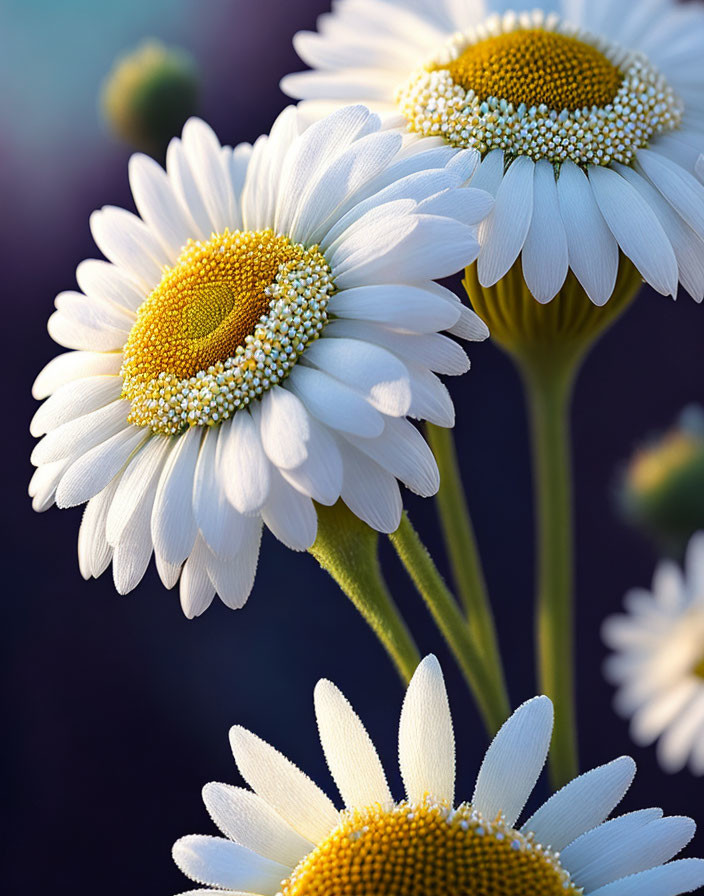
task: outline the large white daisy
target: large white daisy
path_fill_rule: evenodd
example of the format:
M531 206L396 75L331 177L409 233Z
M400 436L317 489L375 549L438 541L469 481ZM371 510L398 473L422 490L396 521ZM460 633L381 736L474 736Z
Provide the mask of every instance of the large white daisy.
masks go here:
M562 789L519 826L517 822L543 768L551 737L554 709L545 696L524 703L501 728L480 767L471 803L455 802L455 741L446 691L438 661L431 655L420 664L408 688L400 717L399 758L406 796L400 803L393 800L379 757L363 725L341 692L330 681L319 681L315 691L315 708L324 754L345 806L341 811L302 771L254 734L238 726L230 731L231 746L241 775L254 791L217 783L207 784L203 792L206 808L225 838L192 835L174 844L174 860L191 879L216 889L188 891L193 894L284 896L527 896L670 896L691 891L704 883L704 861L693 858L669 862L691 839L696 825L687 817L664 817L660 809L645 809L606 820L624 796L635 774L635 762L625 756L580 776Z
M691 538L687 551L684 574L670 561L662 562L656 569L651 590L633 589L625 597L626 613L608 617L603 626L604 641L615 651L604 666L607 677L618 686L615 703L618 713L631 718L630 732L636 744L647 745L658 739L657 753L661 766L668 772L677 772L687 765L694 774L704 775L704 532Z
M252 146L222 147L208 125L192 119L169 147L165 171L145 155L130 159L130 183L139 215L106 206L91 216L92 236L109 261L86 260L76 269L80 292L61 292L48 327L53 338L71 351L51 361L35 382L34 396L48 399L33 418L32 433L43 436L31 457L37 469L30 488L36 510L87 503L79 537L79 562L84 577L99 576L112 561L117 590L127 593L141 580L153 552L160 575L167 588L179 581L183 609L189 617L203 612L217 592L228 606L241 607L252 588L263 522L290 549L308 549L317 535L315 501L330 505L340 499L372 528L388 533L398 526L402 507L397 478L422 496L436 492L439 477L433 456L407 415L451 427L455 413L448 392L434 373L461 374L469 368L465 352L441 330L469 339L485 339L487 328L454 294L432 281L453 273L477 256L476 226L493 204L486 192L461 189L479 160L473 151L458 154L446 147L403 147L400 134L382 130L378 117L361 106L344 108L304 132L294 107L282 112L269 135Z
M315 117L343 102L362 101L416 135L440 137L452 146L477 148L484 158L473 182L496 196L496 207L480 230L479 282L486 287L499 282L520 256L525 280L535 298L545 303L558 293L570 267L593 302L603 304L614 291L620 248L657 292L676 295L679 281L696 300L704 298L704 185L694 169L704 146L704 10L700 4L660 0L636 3L607 0L547 0L535 11L532 3L495 0L336 0L332 12L319 18L318 33L300 32L294 39L299 56L315 70L284 77L282 89L301 100L307 113Z

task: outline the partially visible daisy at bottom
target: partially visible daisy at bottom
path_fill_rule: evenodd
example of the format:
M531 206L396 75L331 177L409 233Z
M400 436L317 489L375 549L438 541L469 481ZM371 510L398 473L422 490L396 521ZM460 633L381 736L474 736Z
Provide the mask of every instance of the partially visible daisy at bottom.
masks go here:
M649 745L658 739L657 756L662 768L669 772L681 771L688 763L691 773L704 775L704 531L692 536L687 550L684 573L672 561L662 561L656 569L651 590L633 588L625 597L626 612L606 619L603 628L604 641L615 651L605 664L605 674L618 688L614 704L619 713L631 719L630 734L638 745Z
M432 453L407 416L452 427L455 415L449 393L435 373L462 374L470 367L465 351L442 331L470 340L487 338L488 328L451 292L433 281L459 271L477 256L476 226L492 206L488 193L463 187L478 163L478 154L439 145L404 147L401 134L383 131L378 117L359 105L342 109L303 132L296 108L288 107L255 146L222 147L206 123L192 118L168 148L165 171L145 155L130 159L130 184L139 215L110 206L91 215L92 234L108 261L84 260L75 273L81 292L61 292L48 326L52 337L70 351L52 360L35 381L34 396L46 400L32 420L32 434L43 437L31 456L37 468L29 489L36 510L87 504L79 536L79 563L84 578L100 576L112 561L116 588L126 594L140 582L153 554L163 583L171 589L180 579L181 603L189 618L204 612L216 593L233 609L245 603L254 581L263 524L290 549L306 550L315 542L318 520L314 502L330 506L339 500L376 531L393 532L399 525L402 507L398 479L424 497L436 493L440 478Z
M189 894L284 896L445 896L508 896L584 894L591 896L670 896L691 891L704 884L704 859L670 860L690 841L696 827L689 817L664 817L660 809L641 810L606 820L624 796L636 772L633 760L624 756L584 774L555 794L519 827L518 820L544 766L552 734L553 708L549 698L537 697L520 706L499 731L482 762L471 803L455 801L455 745L452 721L442 674L437 660L430 655L420 664L408 688L400 717L399 756L406 797L400 803L393 800L379 757L363 725L341 692L330 681L320 681L315 690L315 707L323 751L346 808L340 810L303 772L254 734L238 726L231 729L230 740L239 771L253 791L218 783L207 784L203 793L206 808L225 838L191 835L174 844L174 860L188 877L213 889L189 890Z

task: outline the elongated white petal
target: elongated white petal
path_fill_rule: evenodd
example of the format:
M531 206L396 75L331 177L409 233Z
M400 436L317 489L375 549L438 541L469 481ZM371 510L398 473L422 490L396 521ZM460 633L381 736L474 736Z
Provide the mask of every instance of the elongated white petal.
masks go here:
M310 418L303 404L291 391L275 385L267 394L261 404L260 429L262 444L267 456L275 465L284 469L289 469L299 466L307 457L307 443L310 437ZM323 340L319 340L308 350L307 355L314 346Z
M459 318L460 308L444 301L434 294L418 288L409 286L379 285L375 286L359 287L342 291L333 297L330 303L330 309L335 316L348 319L373 321L410 332L427 333L446 329L454 325Z
M212 129L200 119L192 118L184 124L182 142L184 152L204 205L208 213L212 231L220 233L231 225L230 209L234 201L230 179L220 151L221 147Z
M199 427L191 427L186 433L175 438L163 468L155 497L151 523L151 532L155 550L167 563L180 564L186 560L194 544L198 529L193 512L192 498L196 464L202 435Z
M302 494L286 481L276 469L271 474L271 483L268 497L261 511L262 519L275 536L292 550L303 551L311 547L315 539L317 531L317 515L311 498Z
M662 294L676 296L678 284L678 268L676 256L658 217L647 202L633 186L617 172L602 166L592 166L589 170L589 178L602 215L625 255L631 259L647 282Z
M114 495L119 484L119 477L115 477L106 487L88 502L84 511L79 531L78 548L79 567L82 576L86 579L99 577L108 567L113 555L113 548L108 542L106 536L106 520Z
M409 685L402 708L399 731L399 762L407 796L410 802L420 802L426 793L438 800L445 800L452 804L454 799L455 773L455 743L451 716L443 676L437 659L432 655L425 658L418 667Z
M161 280L162 266L168 262L168 258L154 236L141 219L126 210L111 206L107 206L93 213L90 218L91 231L96 243L105 256L116 265L126 270L144 288L149 292Z
M675 162L652 150L640 149L637 154L636 166L654 185L687 223L700 237L704 239L704 185L695 177Z
M556 793L527 820L521 829L525 832L533 832L539 842L559 852L580 835L602 823L619 803L630 786L636 771L635 763L629 756L620 758L594 769L576 778Z
M183 611L187 618L192 619L202 614L210 605L215 595L215 589L208 574L207 563L210 553L202 536L198 535L192 550L184 565L180 580L180 600Z
M378 532L389 533L396 531L400 523L403 505L398 484L394 476L353 446L339 439L339 448L343 462L344 474L341 495L342 499L352 512Z
M704 859L683 859L627 877L609 884L594 891L588 896L673 896L694 891L704 884Z
M206 568L210 579L223 603L231 609L240 609L246 602L252 590L257 569L262 529L261 519L256 516L245 518L241 540L237 553L233 556L219 556L208 550L206 557Z
M122 353L116 353L76 351L70 351L61 354L52 359L43 369L34 382L32 389L33 398L40 400L47 397L63 386L77 379L82 379L90 377L118 375L122 364Z
M316 715L321 742L328 766L347 808L365 808L376 804L389 805L392 799L378 754L365 728L347 700L335 685L328 681L322 680L317 683L314 694Z
M323 371L301 365L297 365L288 378L286 387L301 399L309 412L324 424L338 430L367 438L380 435L384 427L383 417L370 403L357 392Z
M220 462L218 456L221 450L219 446L227 432L223 427L208 427L200 447L193 484L193 511L196 523L206 542L213 552L220 555L232 555L238 551L244 532L245 519L229 502L216 474Z
M219 783L208 783L203 789L203 798L207 809L214 822L226 837L266 858L292 868L300 859L314 848L314 844L296 833L261 797L245 789Z
M31 456L31 461L35 466L71 456L76 456L105 441L128 426L126 419L129 412L129 402L120 399L98 410L66 423L46 435L35 447Z
M477 778L472 804L484 817L491 820L501 815L508 826L514 826L540 775L546 759L552 733L553 719L553 709L551 701L546 697L536 697L520 706L504 724L488 749Z
M196 882L268 896L273 896L279 890L281 881L285 879L290 869L285 866L265 858L233 842L220 838L197 835L192 835L181 838L173 846L173 859L182 872Z
M106 535L108 542L114 546L119 542L148 493L153 491L155 495L157 483L167 456L171 448L170 440L157 437L147 440L131 460L122 476L108 515L106 525Z
M562 286L568 273L569 263L568 245L559 205L556 180L553 167L546 159L541 159L535 165L533 200L533 211L530 227L523 247L522 260L522 270L527 285L534 297L541 303L549 302L558 292Z
M273 747L242 727L236 726L230 730L230 741L234 757L240 772L252 789L284 818L299 834L314 843L322 841L338 823L339 816L333 804L317 786L301 771Z
M491 286L500 280L512 266L524 245L530 226L533 210L534 162L526 156L520 156L510 165L497 190L494 208L488 217L479 227L479 242L482 247L477 263L478 277L482 286Z
M129 165L130 187L140 216L148 225L172 260L176 258L182 248L193 235L193 226L173 188L167 175L158 163L145 154L137 153L130 158Z
M592 302L601 306L610 298L615 285L618 268L618 247L600 212L587 176L571 160L562 164L557 184L559 205L567 239L570 266Z
M99 409L119 398L122 387L121 377L100 375L72 381L59 388L41 406L35 414L30 425L30 433L35 436L40 436L67 422Z
M76 270L76 279L80 288L85 295L92 298L110 302L129 312L135 312L147 297L143 288L124 270L109 262L93 259L88 259L80 263Z
M257 424L248 411L241 411L233 416L232 422L223 424L224 436L219 447L219 478L224 487L227 498L240 513L249 514L259 511L265 502L269 493L271 472L270 463L264 451Z

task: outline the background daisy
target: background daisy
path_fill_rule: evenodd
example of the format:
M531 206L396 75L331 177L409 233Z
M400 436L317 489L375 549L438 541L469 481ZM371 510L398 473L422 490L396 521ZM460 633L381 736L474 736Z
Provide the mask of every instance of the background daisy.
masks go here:
M153 552L164 585L180 583L181 603L188 617L203 613L216 592L231 607L240 607L252 589L263 523L292 550L305 550L315 542L317 522L314 502L331 505L341 498L358 517L380 532L397 528L402 507L397 478L422 496L436 491L439 477L432 454L407 416L453 426L453 402L434 372L461 374L469 368L465 352L441 330L470 339L485 339L487 327L450 292L432 281L456 271L477 255L476 226L492 205L487 193L459 188L472 175L478 156L441 147L403 149L400 134L381 131L379 119L360 106L338 111L302 134L296 110L289 107L255 146L221 147L208 125L192 119L169 147L165 172L145 155L131 158L129 179L139 215L109 206L91 216L93 237L109 261L86 260L76 269L80 292L60 293L48 329L55 340L73 351L55 358L36 379L34 395L47 400L32 419L32 434L42 437L31 458L38 468L30 487L36 509L87 503L79 536L79 560L83 577L99 576L112 561L116 588L127 593L141 580Z
M345 806L342 811L301 771L270 745L242 727L233 727L229 739L240 772L252 790L211 783L203 789L204 804L225 838L191 835L174 844L174 860L192 880L217 889L192 891L222 896L233 891L271 896L338 896L342 893L382 893L386 896L418 896L450 892L459 896L524 896L528 893L615 896L687 893L704 883L704 860L669 861L690 841L695 827L691 818L664 817L659 809L639 810L607 820L626 792L635 774L635 763L625 756L574 779L519 826L518 820L545 764L553 724L552 703L543 696L524 703L506 722L490 746L478 774L471 803L455 801L455 740L446 691L438 661L431 655L420 664L408 688L400 717L399 758L406 798L395 803L377 753L362 723L339 690L328 681L320 681L315 691L315 706L323 752Z
M625 597L626 612L604 620L603 639L614 651L604 667L607 678L618 686L614 705L619 713L631 719L630 734L638 745L647 745L659 739L656 754L661 765L667 772L678 772L688 764L692 774L704 775L704 533L699 533L690 539L683 573L672 561L662 561L656 570L651 590L633 589Z
M658 293L676 295L679 281L698 302L704 297L704 187L694 171L704 144L704 78L700 58L704 37L704 13L700 5L661 0L649 4L563 1L540 4L491 2L459 3L418 0L339 0L331 13L320 17L317 32L298 32L295 49L314 70L285 76L281 85L289 95L302 99L305 112L315 118L343 102L362 101L413 135L439 137L452 145L477 148L484 157L473 183L496 196L496 208L480 230L479 282L484 287L497 283L521 256L523 274L531 293L543 303L557 295L570 268L594 303L603 305L614 291L621 249Z

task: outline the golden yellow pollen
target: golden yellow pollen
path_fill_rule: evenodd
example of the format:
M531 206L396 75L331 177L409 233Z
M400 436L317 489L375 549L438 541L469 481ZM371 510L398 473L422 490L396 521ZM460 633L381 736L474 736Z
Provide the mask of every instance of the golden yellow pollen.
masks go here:
M472 89L480 100L497 97L515 105L538 106L542 104L557 111L581 109L607 105L614 99L624 77L615 65L596 48L571 36L540 29L525 29L498 35L468 46L459 57L446 66L436 66L448 70L454 82L468 90Z
M151 427L155 432L174 433L188 426L221 422L286 376L308 343L319 335L327 319L326 308L333 286L330 270L317 247L307 248L269 230L223 232L204 242L190 241L172 267L165 270L161 281L138 310L137 319L124 349L123 395L132 401L129 422Z
M400 804L388 810L380 806L346 812L340 824L323 843L301 861L288 880L283 882L279 896L529 896L575 896L582 891L575 888L554 854L535 843L533 839L507 827L499 820L488 822L465 803L455 810L427 799L418 805Z

